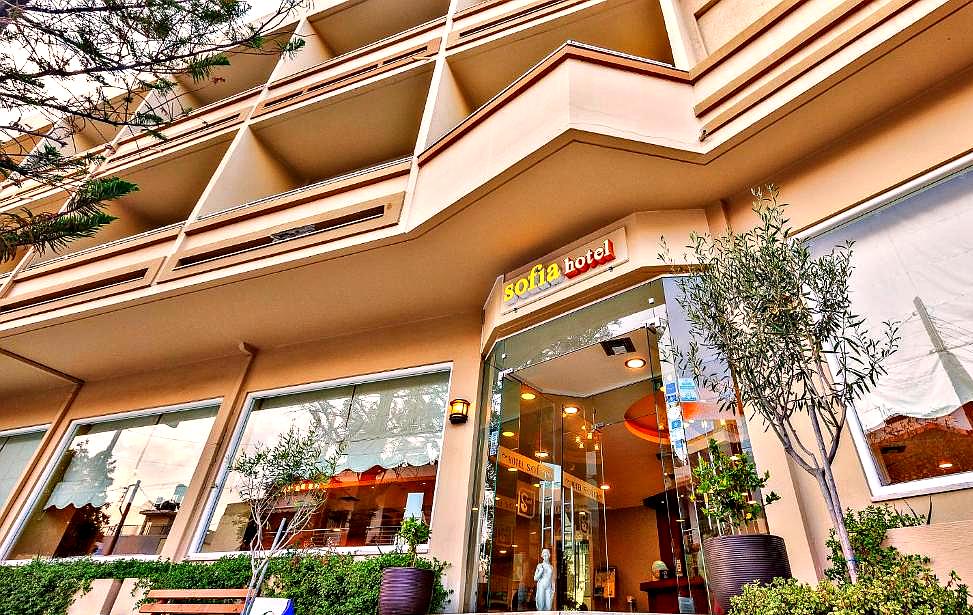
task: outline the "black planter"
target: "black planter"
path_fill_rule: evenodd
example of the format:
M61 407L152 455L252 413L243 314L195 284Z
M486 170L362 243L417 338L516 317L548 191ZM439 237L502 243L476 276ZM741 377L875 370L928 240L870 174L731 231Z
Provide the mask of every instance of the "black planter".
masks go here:
M379 615L425 615L429 612L435 578L435 574L432 570L404 567L391 567L383 570L379 598Z
M768 583L779 577L788 578L792 576L784 542L781 537L767 534L716 536L703 541L703 546L709 589L714 605L714 612L726 613L729 609L730 598L740 594L743 586L752 582Z

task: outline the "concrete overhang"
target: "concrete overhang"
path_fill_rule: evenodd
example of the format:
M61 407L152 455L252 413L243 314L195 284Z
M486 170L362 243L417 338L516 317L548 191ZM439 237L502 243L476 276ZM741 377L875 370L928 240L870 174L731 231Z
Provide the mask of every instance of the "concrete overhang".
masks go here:
M575 44L565 45L418 157L416 180L397 226L227 269L164 282L30 318L11 320L0 325L0 346L88 380L231 355L240 339L268 348L448 315L479 313L496 277L637 211L703 210L825 147L968 66L973 58L973 9L967 1L948 2L896 35L838 63L819 81L761 99L754 107L700 140L706 119L695 116L696 95L691 75L644 60ZM0 373L0 395L17 391L25 380Z

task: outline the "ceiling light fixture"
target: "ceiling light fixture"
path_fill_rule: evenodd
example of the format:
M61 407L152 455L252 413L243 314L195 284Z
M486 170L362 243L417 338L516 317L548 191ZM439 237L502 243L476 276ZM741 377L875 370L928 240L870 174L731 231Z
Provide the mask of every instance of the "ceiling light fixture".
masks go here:
M632 369L640 369L644 367L647 363L645 359L641 358L632 358L625 361L625 367Z
M537 458L541 459L545 459L549 457L549 452L545 450L541 449L536 451L535 450L534 456Z
M536 394L532 392L528 391L525 391L521 393L521 399L528 401L530 401L536 399Z
M500 433L502 434L501 435L505 437L513 437L516 435L515 432L509 431L504 431Z
M954 464L950 461L943 461L937 466L941 469L945 469L944 470L952 468Z
M574 415L580 412L580 408L576 405L572 404L568 404L563 407L563 411L565 415Z
M515 467L508 467L508 472L516 472L517 470L517 468Z
M602 491L607 491L611 489L610 485L606 483L601 483L603 484L599 485L599 489L604 490Z

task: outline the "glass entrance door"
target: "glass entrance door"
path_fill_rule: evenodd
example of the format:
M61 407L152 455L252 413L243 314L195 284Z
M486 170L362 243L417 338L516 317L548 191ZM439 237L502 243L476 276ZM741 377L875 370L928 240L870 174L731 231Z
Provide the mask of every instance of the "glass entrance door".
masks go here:
M723 413L714 393L698 386L690 374L679 372L659 348L687 347L690 329L678 304L679 282L669 278L653 281L498 342L484 366L482 452L470 562L471 593L467 607L474 612L569 610L652 613L709 613L706 573L701 551L702 540L719 530L700 520L692 495L692 469L706 458L711 439L731 455L750 449L741 409Z
M491 460L495 485L492 536L489 555L488 608L493 611L573 610L630 612L651 609L657 612L675 612L691 595L681 522L672 464L656 330L643 328L527 367L500 374L498 439ZM641 584L662 581L651 606Z

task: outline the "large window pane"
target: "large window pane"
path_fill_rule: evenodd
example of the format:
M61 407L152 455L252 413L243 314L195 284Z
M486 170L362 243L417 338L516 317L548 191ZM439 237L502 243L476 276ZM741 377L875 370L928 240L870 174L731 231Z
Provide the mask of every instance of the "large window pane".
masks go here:
M179 509L213 423L217 407L204 408L78 425L75 429L68 448L58 461L53 474L41 491L28 520L10 554L10 559L96 555L156 554L160 552Z
M335 479L319 487L328 491L327 503L314 515L307 529L295 539L294 547L347 547L391 544L404 517L430 518L448 394L449 372L440 372L256 400L248 415L238 449L233 458L262 444L271 445L292 426L321 432L329 447L324 456L331 459L342 444ZM227 552L248 549L253 533L248 504L239 496L239 478L230 472L225 480L200 550L204 552ZM281 508L279 517L287 516L288 510Z
M36 451L45 433L43 430L6 436L0 435L0 508L6 503L17 480L19 479L31 458Z
M973 173L968 171L815 238L812 245L821 252L848 240L854 241L854 272L851 281L853 307L876 329L886 320L902 322L900 350L888 361L888 375L881 378L876 389L855 406L867 442L866 463L874 465L880 482L888 485L973 471L973 274L973 235L968 231L973 214Z

